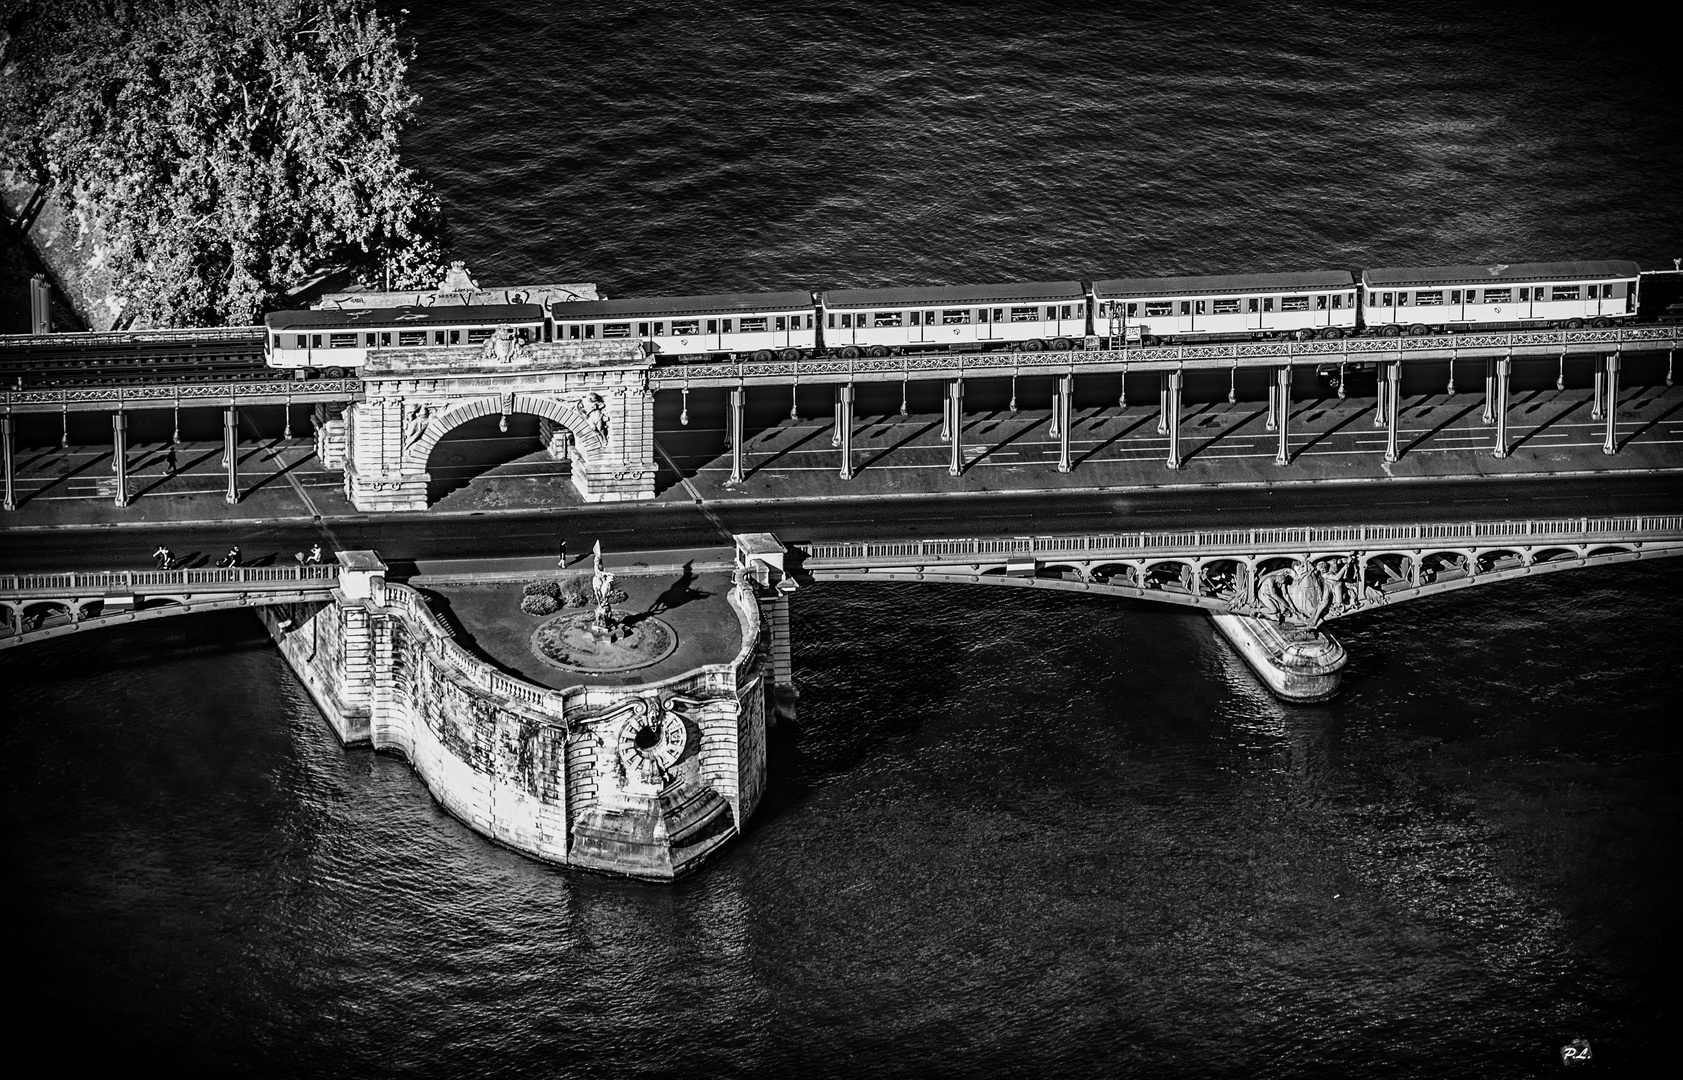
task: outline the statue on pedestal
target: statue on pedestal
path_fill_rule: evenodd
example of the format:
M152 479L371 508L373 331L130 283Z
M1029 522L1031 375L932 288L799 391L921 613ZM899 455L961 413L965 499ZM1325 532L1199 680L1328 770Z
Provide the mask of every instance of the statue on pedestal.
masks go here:
M590 628L592 633L613 639L618 628L618 618L612 607L612 599L615 576L604 568L600 540L593 547L592 591L596 601L594 619Z

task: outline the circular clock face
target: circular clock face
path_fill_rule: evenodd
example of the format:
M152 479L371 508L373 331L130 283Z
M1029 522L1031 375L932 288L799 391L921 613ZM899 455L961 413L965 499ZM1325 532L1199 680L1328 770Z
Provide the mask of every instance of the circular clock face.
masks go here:
M618 735L617 748L620 759L630 769L634 769L648 781L658 783L664 774L674 766L685 750L688 736L685 724L677 715L660 709L645 709L633 714L621 723Z

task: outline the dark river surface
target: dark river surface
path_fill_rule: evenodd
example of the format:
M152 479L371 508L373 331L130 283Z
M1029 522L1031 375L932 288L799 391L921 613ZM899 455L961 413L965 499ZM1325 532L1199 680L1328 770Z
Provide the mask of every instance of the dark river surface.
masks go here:
M1535 1076L1559 1071L1558 1046L1587 1037L1602 1075L1652 1075L1677 1057L1680 845L1682 562L1562 573L1423 601L1336 624L1354 659L1341 697L1326 706L1288 707L1271 698L1199 614L1109 599L949 586L821 585L794 599L799 720L774 732L768 801L735 849L697 878L666 889L559 871L496 848L441 812L401 758L342 749L249 613L205 614L0 653L12 1040L54 1063L273 1076ZM426 97L406 151L444 192L462 255L482 282L595 280L609 295L1603 257L1663 266L1683 251L1683 156L1674 49L1632 9L1392 5L1163 6L1096 12L1042 4L686 7L533 3L413 5L414 84Z

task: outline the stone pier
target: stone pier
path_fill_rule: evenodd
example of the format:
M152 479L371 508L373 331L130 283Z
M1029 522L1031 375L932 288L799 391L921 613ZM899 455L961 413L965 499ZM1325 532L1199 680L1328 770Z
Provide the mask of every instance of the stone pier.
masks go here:
M373 551L340 552L340 585L328 602L271 605L258 610L272 636L342 743L402 753L441 805L489 839L548 862L651 880L671 880L697 868L743 830L765 790L767 719L774 699L789 700L786 636L781 647L762 611L783 603L781 547L768 537L738 538L737 565L726 600L742 644L734 657L653 682L544 687L507 673L460 645L420 591L386 579L386 566Z

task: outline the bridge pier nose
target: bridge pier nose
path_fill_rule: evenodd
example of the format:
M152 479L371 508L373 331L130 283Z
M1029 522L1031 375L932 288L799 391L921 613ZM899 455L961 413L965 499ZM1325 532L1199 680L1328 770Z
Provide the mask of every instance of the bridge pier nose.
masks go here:
M1278 698L1295 703L1312 703L1328 700L1337 693L1348 658L1347 650L1330 634L1229 613L1211 612L1211 619L1215 627Z

